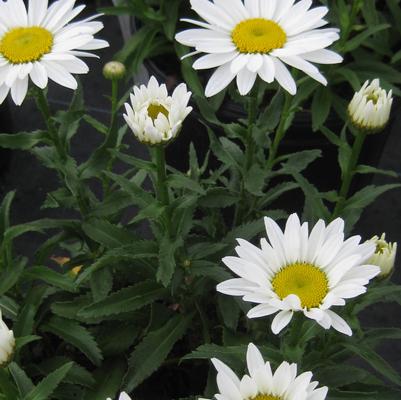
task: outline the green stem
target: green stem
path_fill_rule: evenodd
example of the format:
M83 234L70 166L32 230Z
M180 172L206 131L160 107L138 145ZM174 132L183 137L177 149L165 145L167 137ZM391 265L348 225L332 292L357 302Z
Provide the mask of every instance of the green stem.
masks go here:
M246 162L245 167L248 172L251 167L253 162L255 147L255 142L253 136L253 132L256 120L257 112L257 99L256 95L250 97L249 101L248 112L248 126L246 142Z
M343 49L347 42L352 31L356 17L357 17L361 4L361 0L354 0L352 6L348 23L345 29L343 29L343 32L340 39L340 48Z
M157 198L162 205L166 207L166 213L165 211L166 221L166 225L167 233L169 234L171 233L170 224L170 217L168 209L170 202L167 184L166 162L165 157L165 149L163 145L156 146L154 151L157 170L157 179L156 186Z
M245 155L244 174L247 174L252 166L254 157L255 147L255 142L253 136L253 132L256 120L257 114L257 93L249 98L248 109L248 126L246 139L245 144ZM233 221L233 227L237 226L237 224L242 222L246 199L246 193L244 183L245 178L244 176L241 182L240 196L240 200L235 210L235 213Z
M338 200L332 217L333 219L339 216L343 210L345 202L346 202L352 181L355 174L355 170L357 166L362 148L366 138L366 133L363 131L358 131L357 135L353 144L352 151L346 171L344 175L342 183L339 194L339 200Z
M118 137L118 120L117 116L118 110L118 101L119 83L117 79L113 79L112 82L111 105L111 116L110 123L106 140L102 147L108 148L116 146ZM107 175L103 180L103 191L105 197L110 191L110 180ZM111 172L113 165L114 157L112 154L109 161L107 165L107 171Z
M273 168L277 155L279 146L286 133L286 129L287 121L291 107L292 99L290 95L286 93L285 97L285 101L282 112L280 122L275 135L272 145L270 149L269 156L267 163L267 169L270 170Z
M49 104L46 96L43 90L37 88L35 97L37 106L42 115L47 127L48 132L51 140L52 140L58 154L61 160L66 160L66 153L58 135L57 131L54 126L53 122L51 118L51 113Z

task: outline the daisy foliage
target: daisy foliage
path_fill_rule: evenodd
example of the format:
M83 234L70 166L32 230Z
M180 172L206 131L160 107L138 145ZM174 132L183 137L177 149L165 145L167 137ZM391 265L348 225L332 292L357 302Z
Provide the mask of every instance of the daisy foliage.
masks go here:
M344 220L338 218L326 226L323 220L319 220L309 233L308 223L301 224L297 215L293 214L288 218L284 231L270 218L264 218L268 240L264 237L259 248L244 240L238 239L236 250L238 257L225 257L222 262L239 277L222 282L217 287L218 291L227 295L240 296L247 302L259 303L246 314L250 318L259 318L275 314L271 327L276 335L289 324L295 312L300 312L307 318L314 320L325 329L333 328L346 335L352 335L351 329L345 320L331 309L336 306L344 306L347 299L354 298L366 292L366 286L372 278L380 273L380 267L366 264L375 251L375 245L370 242L360 244L361 236L352 236L344 241Z
M175 38L179 43L196 49L191 55L204 54L194 62L193 68L197 70L216 68L207 84L205 92L207 97L215 95L224 89L236 78L238 89L241 95L249 94L258 77L268 83L276 81L293 96L297 92L296 83L288 68L294 67L326 86L327 80L314 64L336 64L342 62L342 56L326 48L339 39L339 30L335 28L323 28L328 22L324 18L329 10L323 6L311 9L312 0L303 0L295 2L294 0L213 0L190 0L192 9L204 20L182 19L198 27L178 33Z
M96 15L80 21L72 22L84 9L84 5L75 6L76 0L57 0L49 6L47 0L30 0L27 8L22 0L8 0L0 2L0 103L2 103L10 91L12 99L16 105L21 105L27 93L29 79L39 88L44 89L47 85L49 79L62 86L75 90L78 84L72 74L86 74L89 70L87 65L80 57L93 57L94 55L87 51L101 49L108 46L108 42L93 37L104 27L101 22L95 21Z

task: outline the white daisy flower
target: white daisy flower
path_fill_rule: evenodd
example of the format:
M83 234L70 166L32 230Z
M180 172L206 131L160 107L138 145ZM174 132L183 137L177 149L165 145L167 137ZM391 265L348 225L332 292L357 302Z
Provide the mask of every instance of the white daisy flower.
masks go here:
M170 97L165 84L159 85L155 77L153 75L149 81L148 86L143 85L133 87L134 93L130 95L131 104L125 103L126 112L124 119L139 141L146 144L154 145L168 142L176 137L180 131L184 120L193 109L187 106L191 95L185 84L179 84Z
M82 5L74 8L75 0L56 0L48 9L48 0L29 0L28 11L23 0L7 0L6 2L0 1L0 104L4 101L10 90L13 101L17 105L21 105L27 93L29 77L36 86L42 89L46 87L49 79L65 87L75 90L77 86L77 82L71 74L84 74L88 72L88 66L77 57L94 56L86 51L107 47L108 43L104 40L94 39L94 35L103 28L103 23L92 20L98 16L91 17L81 21L70 23L86 6Z
M127 393L123 392L120 395L118 400L132 400L131 397L129 397ZM110 398L106 399L109 400L113 400Z
M365 264L374 253L375 245L370 242L360 243L361 238L357 235L344 240L344 222L340 217L326 227L323 220L319 220L309 234L307 222L301 225L297 215L293 214L288 218L284 233L272 219L264 218L269 243L264 237L261 241L261 249L242 239L238 239L237 253L239 257L227 257L222 260L239 278L231 279L221 283L217 287L218 291L227 295L242 296L244 301L260 303L248 312L248 318L257 318L278 313L272 321L272 330L276 335L289 324L295 312L302 312L306 317L314 320L325 329L332 327L336 330L347 335L352 335L351 329L343 319L331 310L331 306L344 306L347 299L356 297L366 292L366 284L381 271L379 267Z
M240 94L245 95L250 92L258 76L268 84L275 80L293 96L296 92L296 84L286 65L297 68L326 86L327 81L312 63L329 64L341 63L342 57L326 48L339 38L338 29L331 28L319 29L328 23L323 18L328 12L328 7L318 7L311 10L312 0L302 0L295 3L296 0L227 0L190 0L191 6L205 22L189 19L182 19L199 27L176 34L176 40L182 44L195 48L195 52L190 54L208 53L196 61L192 67L198 70L203 69L217 68L208 82L205 93L207 97L215 95L228 86L235 77Z
M379 276L384 278L390 275L394 268L397 251L397 242L390 243L385 240L385 233L383 233L381 237L375 236L369 240L376 246L375 252L368 262L371 264L376 265L380 267L381 271Z
M381 88L379 79L375 79L371 83L367 80L360 91L356 92L352 100L349 105L348 110L349 115L352 122L357 128L365 130L372 133L382 130L385 127L389 120L393 102L392 91L387 92Z
M327 397L328 387L323 387L317 388L319 382L311 381L313 374L310 372L305 372L297 376L297 364L291 364L284 362L273 372L269 362L265 362L260 352L254 344L249 343L247 353L247 364L249 375L244 375L240 380L230 367L219 360L214 358L212 361L217 371L217 383L220 393L215 395L216 400L323 400Z
M3 367L10 362L14 351L15 345L15 340L13 331L9 329L5 323L2 319L2 315L0 310L0 367Z

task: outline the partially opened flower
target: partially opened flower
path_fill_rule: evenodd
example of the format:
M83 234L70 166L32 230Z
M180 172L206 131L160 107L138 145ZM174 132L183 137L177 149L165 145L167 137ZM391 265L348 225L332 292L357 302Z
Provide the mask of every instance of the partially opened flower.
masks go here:
M182 83L176 88L171 96L168 95L167 89L165 84L159 85L155 77L152 76L149 81L148 86L143 85L134 87L134 93L130 95L131 104L125 103L126 112L124 118L138 140L143 143L153 145L169 142L177 136L181 129L184 120L193 109L188 104L191 94L187 89L186 85Z
M393 102L392 91L387 92L381 88L379 79L375 79L371 83L367 80L360 90L361 91L356 92L348 108L348 112L352 123L358 128L364 130L368 133L374 133L380 131L385 127L389 120Z
M391 274L393 270L395 262L397 251L397 243L391 243L386 241L384 232L381 237L375 236L369 240L376 246L375 252L371 258L369 259L369 263L380 267L380 277L386 277Z
M323 387L317 388L318 382L312 380L313 374L310 372L304 372L297 376L297 364L293 363L283 362L273 373L269 362L265 362L262 355L255 345L249 343L247 353L247 364L249 375L244 375L240 380L229 366L217 359L211 359L217 371L217 384L220 393L215 395L216 400L323 400L327 397L328 387Z
M132 400L131 397L129 397L127 393L123 392L122 392L119 397L118 400ZM113 400L110 398L106 399L109 400Z
M8 0L0 3L0 103L2 103L10 91L14 104L21 105L27 93L29 77L36 86L42 89L46 87L49 79L65 87L76 90L77 82L72 74L84 74L88 72L88 67L79 57L94 56L86 51L107 47L108 43L103 40L95 39L94 35L103 28L103 23L93 20L96 16L91 17L81 21L70 23L86 6L82 5L74 8L76 0L56 0L48 9L48 0L29 0L28 11L23 0Z
M13 331L9 329L5 323L2 319L1 310L0 313L0 367L2 367L9 363L12 357L14 351L15 345L15 340Z
M366 292L366 286L371 278L380 273L380 268L366 263L375 251L375 245L370 242L360 243L361 238L355 235L344 241L344 222L340 217L327 226L322 220L318 221L309 234L307 222L301 225L297 215L293 214L288 218L284 233L272 219L265 218L266 231L270 243L265 239L261 239L261 249L240 238L236 250L239 257L227 257L222 260L239 278L231 279L219 284L217 290L228 295L243 296L243 300L259 304L248 312L248 318L257 318L278 313L272 321L272 331L276 334L289 324L295 312L302 312L306 317L314 320L325 329L332 327L338 331L351 336L352 332L345 320L330 309L334 306L344 306L347 299L356 297Z
M297 68L321 83L327 84L326 80L313 63L326 64L333 64L342 62L342 57L326 48L339 38L338 29L331 28L319 29L328 23L323 19L328 11L327 7L311 8L312 0L302 0L294 4L295 0L214 0L190 0L191 6L205 22L189 19L182 20L198 26L198 28L184 31L176 35L176 40L182 44L196 48L193 54L206 53L194 63L193 67L198 70L216 68L206 87L206 96L213 96L228 86L235 77L240 94L245 95L250 92L258 76L267 83L276 81L291 94L296 94L296 84L286 65Z

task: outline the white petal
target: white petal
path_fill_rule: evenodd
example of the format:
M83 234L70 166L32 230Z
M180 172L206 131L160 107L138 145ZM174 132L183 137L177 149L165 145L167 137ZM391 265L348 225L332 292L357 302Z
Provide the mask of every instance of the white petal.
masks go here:
M227 87L232 81L235 77L235 74L232 73L230 69L230 63L223 65L216 69L216 70L211 77L208 82L205 91L205 97L211 97L215 95Z
M291 311L282 311L277 314L273 320L271 328L273 333L278 335L281 331L283 329L289 324L293 316L293 312Z
M249 71L247 68L243 68L237 75L237 84L239 91L240 94L244 96L248 94L251 90L256 80L257 74L254 72Z

